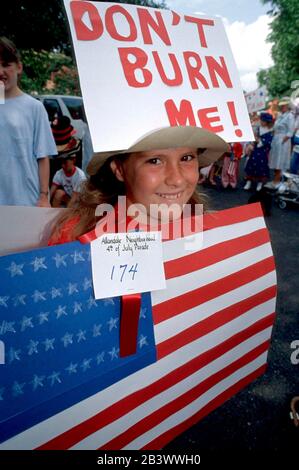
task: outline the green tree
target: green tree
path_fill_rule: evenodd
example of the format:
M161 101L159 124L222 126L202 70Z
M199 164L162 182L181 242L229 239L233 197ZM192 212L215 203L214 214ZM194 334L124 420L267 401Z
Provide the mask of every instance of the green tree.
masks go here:
M71 45L66 17L62 0L41 0L37 2L32 0L10 0L1 6L1 17L6 19L1 24L1 35L6 36L15 42L21 53L24 70L21 80L21 85L25 92L64 94L79 94L80 90L77 71L72 55ZM158 8L166 8L165 0L119 0L114 3L127 3Z
M80 94L80 89L77 70L71 57L60 52L36 51L32 49L22 50L23 73L20 82L20 86L25 92L42 94L40 93L67 94L76 95Z
M62 0L8 0L1 5L1 34L8 37L15 42L18 48L24 50L33 49L37 51L45 50L50 51L55 49L71 55L71 50L67 24L64 8ZM159 1L151 0L121 0L114 3L126 3L153 7L166 8L164 0Z
M272 97L285 95L291 93L291 83L299 78L299 6L297 0L260 0L265 4L270 4L271 6L269 13L272 18L270 27L271 31L268 37L268 41L273 43L271 52L274 64L270 69L261 70L258 74L258 80L260 85L266 85L269 92Z

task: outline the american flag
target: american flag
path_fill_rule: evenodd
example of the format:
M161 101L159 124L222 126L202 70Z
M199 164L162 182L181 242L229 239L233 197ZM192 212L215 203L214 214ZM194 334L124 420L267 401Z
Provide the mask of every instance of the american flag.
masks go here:
M5 449L159 449L232 396L265 371L275 309L276 281L275 267L269 238L259 204L254 204L205 215L203 245L192 251L184 251L184 239L165 241L163 247L167 285L165 290L152 293L154 331L158 360L151 364L121 379L104 389L39 423L3 443L0 448Z
M0 441L5 440L93 394L156 360L156 349L154 339L151 301L149 293L142 295L141 312L137 337L137 353L126 357L120 357L120 297L94 300L91 275L90 247L79 242L74 243L46 248L0 258L0 338L5 350L5 361L0 370Z

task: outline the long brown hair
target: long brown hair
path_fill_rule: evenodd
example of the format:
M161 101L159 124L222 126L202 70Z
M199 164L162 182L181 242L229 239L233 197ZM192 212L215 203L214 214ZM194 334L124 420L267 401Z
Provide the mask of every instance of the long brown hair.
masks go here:
M97 173L89 177L82 187L78 200L66 209L63 215L58 217L53 223L51 237L58 237L63 227L66 223L72 219L78 219L78 223L74 227L70 236L70 240L74 240L86 233L94 229L100 218L95 215L97 206L101 204L109 204L113 206L117 203L118 197L126 194L125 184L118 180L111 169L110 165L111 161L121 157L121 160L128 158L130 154L123 154L120 156L113 156L106 160ZM197 204L203 204L206 195L199 193L196 189L188 202L194 207Z

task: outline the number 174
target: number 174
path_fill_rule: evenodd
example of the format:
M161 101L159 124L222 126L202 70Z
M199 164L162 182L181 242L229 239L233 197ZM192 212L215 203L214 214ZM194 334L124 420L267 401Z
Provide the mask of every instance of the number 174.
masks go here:
M131 280L133 280L134 282L135 276L137 272L138 263L134 264L136 265L131 265L130 269L128 269L128 264L125 264L117 266L113 265L111 272L111 280L113 280L119 276L121 276L119 278L120 282L123 282L124 278L127 278L131 273Z

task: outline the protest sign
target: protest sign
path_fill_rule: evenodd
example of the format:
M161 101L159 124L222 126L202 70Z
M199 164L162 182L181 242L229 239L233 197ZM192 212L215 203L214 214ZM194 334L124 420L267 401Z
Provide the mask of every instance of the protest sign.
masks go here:
M121 4L64 0L75 52L83 98L95 152L126 149L136 141L136 136L141 136L152 130L163 126L188 125L199 126L216 133L229 142L254 140L243 93L236 67L221 19L202 16L181 15L171 11Z
M249 113L252 113L265 109L266 105L266 87L261 87L251 92L245 94L245 97Z

